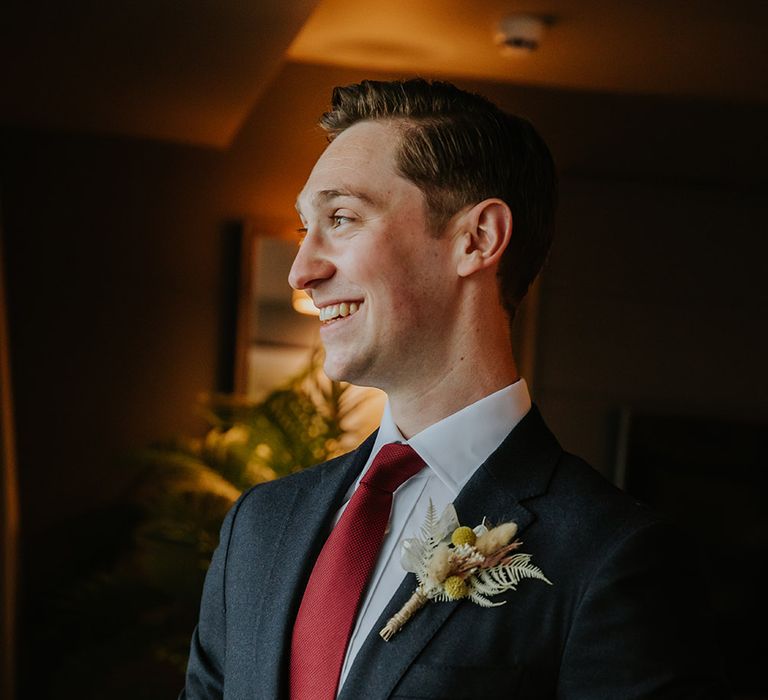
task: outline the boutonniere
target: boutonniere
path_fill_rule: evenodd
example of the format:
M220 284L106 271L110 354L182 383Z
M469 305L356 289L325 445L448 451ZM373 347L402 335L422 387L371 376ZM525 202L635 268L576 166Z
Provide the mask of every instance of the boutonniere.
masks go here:
M517 525L512 521L493 527L484 518L482 523L474 528L460 525L454 506L449 504L439 519L430 500L425 522L421 531L422 537L403 540L402 566L405 570L416 575L418 586L408 601L388 622L379 634L386 642L422 607L429 601L455 601L465 598L483 607L497 607L507 601L493 602L490 597L514 589L522 578L535 578L552 585L539 568L530 563L531 555L515 551L523 544L516 539Z

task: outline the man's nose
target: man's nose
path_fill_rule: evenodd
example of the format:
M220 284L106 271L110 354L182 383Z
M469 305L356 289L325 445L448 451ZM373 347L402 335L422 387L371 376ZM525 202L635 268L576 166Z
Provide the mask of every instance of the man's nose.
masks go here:
M331 278L335 272L335 268L333 264L320 248L312 236L308 235L300 246L291 268L288 279L290 285L295 289L311 289L321 282Z

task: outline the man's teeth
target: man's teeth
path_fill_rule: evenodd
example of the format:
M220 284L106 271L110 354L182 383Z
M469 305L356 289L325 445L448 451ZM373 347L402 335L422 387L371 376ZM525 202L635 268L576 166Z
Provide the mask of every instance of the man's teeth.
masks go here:
M341 317L346 317L357 312L361 305L356 302L343 302L341 303L327 306L320 309L320 313L319 315L320 321L325 322Z

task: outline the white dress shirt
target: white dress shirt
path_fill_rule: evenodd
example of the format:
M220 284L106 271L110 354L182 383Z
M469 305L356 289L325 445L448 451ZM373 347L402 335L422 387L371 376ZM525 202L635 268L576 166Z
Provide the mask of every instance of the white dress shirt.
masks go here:
M336 515L337 522L363 476L384 443L399 442L409 444L428 465L395 491L390 519L377 562L364 595L347 649L339 686L340 690L363 643L402 581L405 573L400 564L400 544L403 539L418 536L431 499L439 515L456 497L477 468L496 450L507 435L531 408L531 401L525 380L520 380L472 404L428 427L408 440L403 437L393 420L389 404L385 406L380 428L366 465L345 496L345 502Z

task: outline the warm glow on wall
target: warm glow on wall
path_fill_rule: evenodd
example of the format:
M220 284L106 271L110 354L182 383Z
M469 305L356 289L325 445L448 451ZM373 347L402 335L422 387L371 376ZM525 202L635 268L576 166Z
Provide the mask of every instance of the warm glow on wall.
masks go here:
M292 306L294 310L302 314L318 316L319 315L319 311L305 290L293 290L292 297Z

